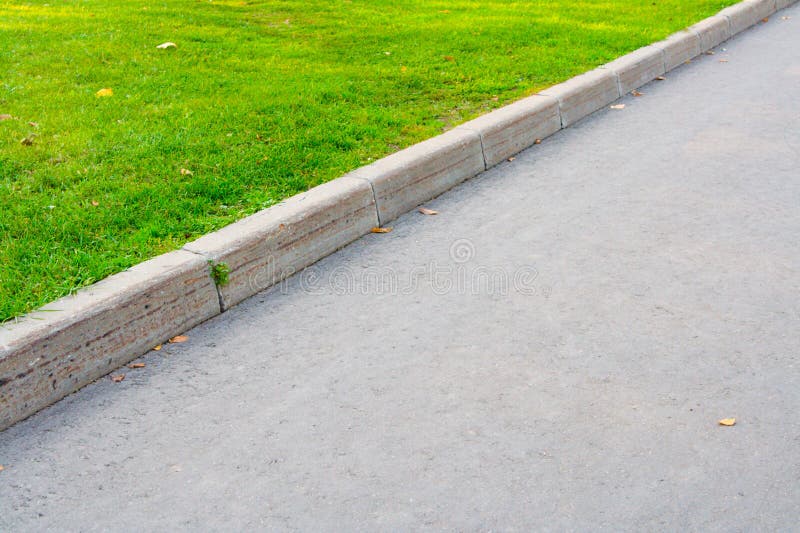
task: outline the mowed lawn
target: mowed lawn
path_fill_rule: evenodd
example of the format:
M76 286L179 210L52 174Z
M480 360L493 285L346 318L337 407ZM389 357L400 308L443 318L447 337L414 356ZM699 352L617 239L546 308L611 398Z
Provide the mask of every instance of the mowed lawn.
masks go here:
M0 122L0 321L9 319L158 254L180 247L189 240L413 143L435 135L477 115L572 76L685 27L735 2L731 0L545 0L534 1L308 0L221 1L217 0L47 0L0 3L0 115L12 115ZM176 49L155 48L166 40L178 44ZM96 96L100 89L112 89L112 96Z

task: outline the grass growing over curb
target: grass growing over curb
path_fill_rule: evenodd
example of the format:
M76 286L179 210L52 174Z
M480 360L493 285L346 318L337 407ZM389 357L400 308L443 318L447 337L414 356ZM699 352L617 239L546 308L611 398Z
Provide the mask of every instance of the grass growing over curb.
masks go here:
M517 98L570 77L687 26L731 4L735 0L585 0L493 1L355 0L349 1L89 0L0 3L0 114L14 117L0 121L0 321L18 315L249 214ZM178 48L156 49L164 41L176 42ZM95 94L106 87L114 94L102 98Z

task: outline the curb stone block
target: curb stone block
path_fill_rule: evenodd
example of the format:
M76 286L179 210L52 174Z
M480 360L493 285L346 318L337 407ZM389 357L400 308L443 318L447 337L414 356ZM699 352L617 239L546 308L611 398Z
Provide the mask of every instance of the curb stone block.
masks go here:
M561 129L561 120L558 100L552 97L534 95L491 112L458 127L478 132L482 141L483 151L487 168L491 167L535 144L535 141L549 136Z
M247 298L275 284L364 235L377 225L376 209L372 189L364 180L342 177L314 188L196 240L184 246L184 250L200 255L216 264L223 263L228 266L228 281L224 286L218 287L222 309L225 310Z
M20 319L0 326L0 430L34 413L146 352L156 345L220 313L219 303L207 263L202 257L183 251L175 251L154 258L54 302Z
M719 15L727 17L730 24L731 35L737 34L754 25L763 19L770 16L775 11L775 0L748 0L726 8L720 11Z
M566 128L583 118L620 98L619 86L616 75L613 71L605 69L595 69L554 86L540 92L539 95L554 97L559 101L559 105L562 123L562 127Z
M424 202L437 196L469 178L473 177L486 169L481 143L480 135L474 131L458 127L443 134L388 156L370 165L358 169L347 175L369 181L374 191L380 223L383 224L396 218Z
M715 15L704 20L688 28L697 34L700 40L701 53L711 49L730 38L730 26L727 18L719 15Z
M662 50L653 46L647 46L636 50L605 65L601 68L611 70L617 74L621 96L640 87L665 73L664 54Z
M700 39L696 33L686 30L673 34L663 41L654 44L653 46L662 50L664 54L665 70L669 71L681 65L702 53Z

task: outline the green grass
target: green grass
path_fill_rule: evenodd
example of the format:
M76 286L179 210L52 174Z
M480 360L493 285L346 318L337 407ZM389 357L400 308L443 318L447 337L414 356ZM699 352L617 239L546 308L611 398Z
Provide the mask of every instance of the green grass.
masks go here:
M0 122L0 321L8 319L158 254L180 247L185 242L389 153L439 133L467 119L586 70L667 35L719 10L734 0L546 0L532 1L314 0L208 1L49 0L0 3L0 112L16 118ZM177 43L177 50L159 50L155 46L168 40ZM104 99L95 95L101 88L113 88L113 96ZM35 133L32 146L19 141Z

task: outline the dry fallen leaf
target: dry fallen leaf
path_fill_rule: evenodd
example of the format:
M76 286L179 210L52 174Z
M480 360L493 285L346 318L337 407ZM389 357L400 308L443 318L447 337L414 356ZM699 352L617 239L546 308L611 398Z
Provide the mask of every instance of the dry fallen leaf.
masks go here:
M769 21L769 17L766 17L762 19L761 22L766 23Z
M124 374L120 374L111 376L112 382L120 382L124 380L125 379L125 375Z
M19 141L22 145L29 146L33 145L34 141L34 138L37 136L34 134L30 134L23 139Z
M100 205L96 200L92 200L91 203L92 206L96 207Z
M372 233L388 233L392 231L392 227L373 227L371 230Z
M439 211L429 209L424 207L419 207L418 210L421 214L428 215L437 215Z
M455 61L455 58L452 56L447 55L442 57L445 59L443 60L451 62Z
M644 93L642 93L637 90L634 90L630 93L635 97L639 97L643 96Z
M12 115L8 114L0 114L0 121L9 120L13 119Z
M726 426L734 426L736 422L736 418L725 418L727 419L723 419L719 420L719 425Z
M2 465L0 465L0 472L4 470L4 466Z
M157 46L156 48L160 49L177 48L176 44L172 42L166 42Z
M170 343L182 343L187 341L188 337L184 335L179 335L174 337L169 340Z
M147 365L144 363L140 363L142 362L138 363L132 363L128 365L127 364L128 368L135 369L143 368Z
M663 81L667 79L663 76L657 76L655 79L659 81Z
M162 349L162 345L158 345L152 348L154 349L152 350L156 351L160 351Z
M615 105L611 105L610 108L613 109L623 109L625 108L625 104L617 104Z
M508 162L513 162L516 158L512 156L507 159Z
M188 175L193 175L193 172L190 170L183 168L180 169L180 174L185 176Z
M537 138L536 140L535 138L534 144L537 145L542 143L542 140Z
M727 63L730 61L727 59L720 59L719 62L722 63Z
M715 51L709 50L704 53L707 55L713 55L716 53L714 52Z
M97 97L109 97L113 95L113 90L110 88L104 88L99 90L95 93Z

